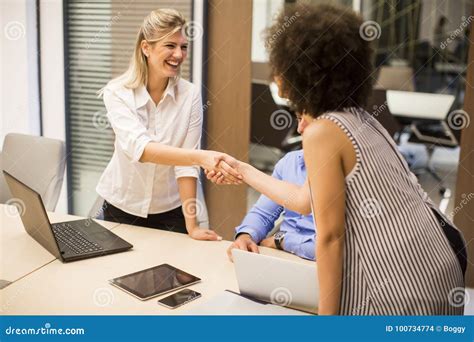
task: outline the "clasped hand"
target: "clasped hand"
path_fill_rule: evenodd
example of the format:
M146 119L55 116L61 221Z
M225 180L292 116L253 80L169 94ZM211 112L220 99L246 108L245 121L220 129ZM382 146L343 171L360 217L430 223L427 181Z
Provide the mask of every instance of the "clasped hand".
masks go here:
M206 175L207 179L216 184L238 185L243 183L243 176L239 171L239 167L241 162L229 155L225 153L218 152L212 151L207 151L207 161L204 162L202 166Z

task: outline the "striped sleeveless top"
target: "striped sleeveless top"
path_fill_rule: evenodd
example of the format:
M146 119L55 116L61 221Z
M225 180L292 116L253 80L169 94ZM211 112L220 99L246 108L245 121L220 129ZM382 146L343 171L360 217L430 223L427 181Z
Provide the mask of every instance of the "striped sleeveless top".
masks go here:
M456 291L464 291L464 282L462 268L454 250L442 228L439 217L447 224L454 226L435 206L421 187L388 133L373 116L360 108L349 108L342 112L324 114L317 119L329 119L339 126L346 134L352 143L356 154L356 166L346 178L346 193L345 240L340 315L432 315L463 314L463 304L455 302Z

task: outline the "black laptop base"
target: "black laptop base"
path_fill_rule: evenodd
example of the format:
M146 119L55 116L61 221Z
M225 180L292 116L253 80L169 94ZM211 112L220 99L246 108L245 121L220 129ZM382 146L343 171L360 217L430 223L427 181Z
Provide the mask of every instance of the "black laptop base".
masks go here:
M125 251L134 247L132 245L99 224L92 219L83 219L79 220L63 222L52 224L53 232L59 247L61 257L64 262L68 262L86 259ZM78 234L75 236L72 234Z

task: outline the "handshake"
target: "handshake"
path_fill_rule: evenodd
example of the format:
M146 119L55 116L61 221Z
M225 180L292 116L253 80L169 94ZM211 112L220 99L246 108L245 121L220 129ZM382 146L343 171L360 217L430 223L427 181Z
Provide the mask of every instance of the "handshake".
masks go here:
M204 169L207 179L216 184L237 185L242 184L245 180L245 175L249 165L236 159L225 153L215 151L199 150L200 155L198 159L200 166Z

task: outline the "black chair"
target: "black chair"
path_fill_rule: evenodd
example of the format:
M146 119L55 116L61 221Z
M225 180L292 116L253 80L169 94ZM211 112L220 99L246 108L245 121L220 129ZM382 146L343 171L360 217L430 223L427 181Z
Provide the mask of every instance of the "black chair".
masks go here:
M387 102L386 91L385 89L374 88L371 95L365 108L367 112L368 112L379 121L381 125L385 128L392 137L398 144L399 140L400 134L403 128L389 110Z
M425 145L428 157L426 165L420 168L412 170L417 174L426 173L431 175L436 180L439 182L439 193L443 198L447 198L451 197L451 190L445 186L444 181L436 171L432 164L432 159L434 152L437 147L456 148L459 144L461 137L461 129L452 129L446 120L442 121L416 121L411 124L410 127L408 142L421 144Z
M281 155L292 150L301 148L301 140L297 132L297 119L294 113L286 106L280 106L276 104L272 96L268 83L255 80L252 83L251 127L251 142L257 144L263 145L277 149ZM274 165L265 165L264 170L271 170Z

